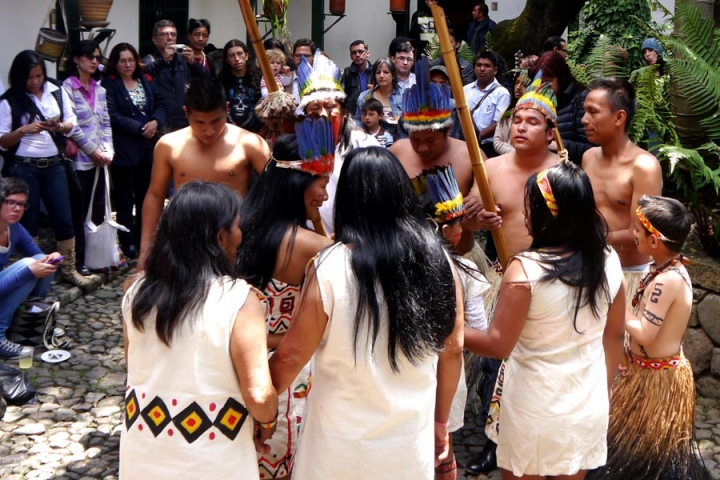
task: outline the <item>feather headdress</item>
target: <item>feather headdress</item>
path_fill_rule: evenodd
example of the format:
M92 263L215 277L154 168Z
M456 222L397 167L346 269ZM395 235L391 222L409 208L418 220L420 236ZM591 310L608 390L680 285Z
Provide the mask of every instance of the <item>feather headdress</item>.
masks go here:
M539 71L523 96L519 99L513 112L515 112L521 109L532 108L542 113L545 117L553 122L553 124L557 124L557 111L556 113L557 99L555 93L553 92L551 83L548 82L542 83L542 71Z
M304 115L304 110L310 102L329 98L334 99L341 100L345 99L346 95L342 87L340 80L341 76L340 71L334 62L327 57L320 49L316 49L312 66L303 56L297 69L297 73L299 84L300 103L296 111L296 115Z
M452 123L452 110L449 86L445 84L437 84L430 82L428 58L423 56L416 66L416 84L403 92L403 124L409 132L427 130L439 130L450 127Z
M445 223L464 215L464 208L463 197L459 190L456 178L452 166L436 167L424 171L419 175L411 180L412 186L416 193L420 198L422 203L432 210L431 214L435 221L441 223ZM429 200L430 205L427 204Z
M295 125L296 136L300 160L285 161L274 159L278 167L299 170L314 175L330 175L333 170L335 154L335 138L333 125L330 119L323 117L312 118L307 116L303 121Z

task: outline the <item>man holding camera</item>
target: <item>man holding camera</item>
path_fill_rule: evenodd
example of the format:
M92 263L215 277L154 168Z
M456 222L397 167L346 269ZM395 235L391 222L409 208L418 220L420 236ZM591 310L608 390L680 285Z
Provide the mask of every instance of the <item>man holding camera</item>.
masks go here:
M160 127L160 133L165 134L188 126L188 122L183 109L185 92L189 85L192 78L197 77L207 76L207 72L204 67L194 60L191 48L184 45L177 44L177 30L175 25L172 21L163 19L154 24L152 38L155 48L153 53L142 58L145 67L143 72L153 78L152 85L154 95L158 104L165 112L166 123Z

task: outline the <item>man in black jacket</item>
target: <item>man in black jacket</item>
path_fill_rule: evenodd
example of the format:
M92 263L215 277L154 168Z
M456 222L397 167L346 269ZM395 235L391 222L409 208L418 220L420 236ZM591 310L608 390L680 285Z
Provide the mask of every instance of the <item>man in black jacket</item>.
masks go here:
M153 52L142 59L145 66L144 73L152 77L152 86L157 105L165 112L165 121L160 130L162 134L174 131L189 125L183 109L184 96L192 78L208 76L206 70L194 60L190 47L177 45L177 30L174 23L169 20L159 20L153 27L153 41L155 48Z
M463 86L472 83L476 80L474 72L474 64L462 58L458 54L458 48L460 47L461 43L457 34L453 28L449 28L448 30L455 52L458 65L462 79ZM430 66L445 65L444 58L441 56L430 62Z
M475 54L477 54L485 43L487 35L490 32L495 28L496 22L492 20L488 17L489 11L488 6L483 2L478 1L474 3L472 14L473 19L469 25L467 43Z
M374 80L372 77L372 68L369 59L370 53L367 43L363 40L356 40L350 44L350 56L352 61L351 65L345 68L342 73L341 82L347 98L346 103L347 103L351 118L355 116L357 107L358 98L361 92L367 90L369 84L374 84Z

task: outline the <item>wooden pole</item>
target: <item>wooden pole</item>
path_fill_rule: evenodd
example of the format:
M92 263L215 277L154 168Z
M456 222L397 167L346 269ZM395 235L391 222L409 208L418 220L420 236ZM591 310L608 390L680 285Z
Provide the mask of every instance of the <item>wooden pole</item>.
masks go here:
M479 144L470 112L465 99L462 81L453 45L448 30L443 9L435 3L430 4L431 9L436 29L439 39L444 62L448 73L457 111L465 138L472 165L473 171L480 193L485 210L489 212L497 212L496 207L487 177ZM505 268L510 256L502 228L496 228L491 231L501 265Z
M269 93L276 92L280 89L276 81L264 48L261 35L249 0L238 0L238 1L248 33L260 67L266 82L267 88Z

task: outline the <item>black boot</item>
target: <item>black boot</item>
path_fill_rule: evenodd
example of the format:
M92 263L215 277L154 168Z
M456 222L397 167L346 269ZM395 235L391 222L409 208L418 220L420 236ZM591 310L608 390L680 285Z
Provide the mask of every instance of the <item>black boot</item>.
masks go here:
M477 476L481 474L487 474L493 471L497 468L497 464L496 451L497 445L489 440L482 451L471 458L465 467L466 474Z

